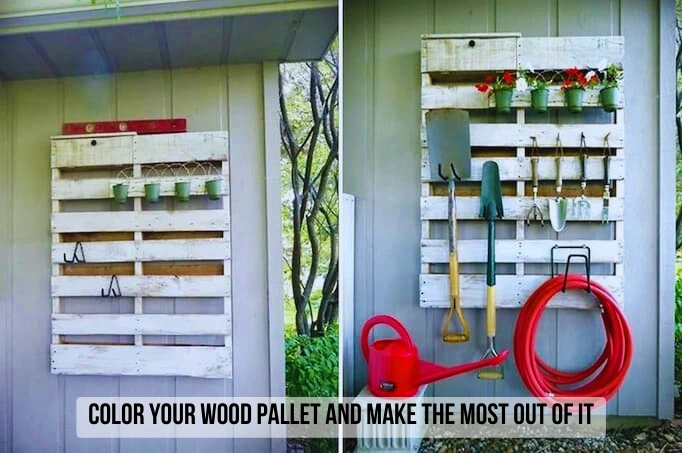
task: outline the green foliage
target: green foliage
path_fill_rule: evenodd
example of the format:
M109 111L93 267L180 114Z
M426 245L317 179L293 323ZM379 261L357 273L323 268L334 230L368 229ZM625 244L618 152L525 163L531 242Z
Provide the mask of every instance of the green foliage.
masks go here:
M610 64L604 71L601 83L603 88L618 87L623 78L623 72L621 68L614 64Z
M338 292L338 43L336 40L320 62L280 64L280 123L282 136L281 149L281 199L283 232L285 297L292 301L295 312L293 319L287 315L287 322L293 321L299 334L319 334L326 324L334 322Z
M290 335L285 340L286 395L290 397L333 397L338 396L339 363L338 350L339 343L338 326L331 326L322 337L312 337L305 335Z

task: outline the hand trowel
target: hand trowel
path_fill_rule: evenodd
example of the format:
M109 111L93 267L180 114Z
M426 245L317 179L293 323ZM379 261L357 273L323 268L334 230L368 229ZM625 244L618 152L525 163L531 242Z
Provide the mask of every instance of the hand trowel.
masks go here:
M556 198L548 200L549 206L549 214L551 226L556 232L560 232L565 228L568 212L568 202L566 198L561 195L562 187L562 177L561 172L563 152L559 136L557 136L557 144L555 157L556 171Z

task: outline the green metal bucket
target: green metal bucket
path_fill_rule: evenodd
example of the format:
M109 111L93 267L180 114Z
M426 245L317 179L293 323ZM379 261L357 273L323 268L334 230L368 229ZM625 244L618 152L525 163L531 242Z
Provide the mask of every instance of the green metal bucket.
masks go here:
M549 90L545 88L541 88L539 89L535 89L531 91L531 105L533 109L537 112L543 113L547 111L548 108Z
M190 195L190 191L191 185L189 181L179 181L175 183L175 191L176 199L180 201L189 201Z
M145 198L148 202L153 203L158 202L160 195L160 183L148 183L144 185L145 193Z
M605 88L600 91L600 102L606 112L613 112L617 110L618 106L618 87L608 87L610 88Z
M494 92L495 98L496 111L499 113L509 113L511 110L511 103L513 91L512 89L499 89Z
M569 88L565 90L565 98L567 106L569 111L573 113L577 113L582 112L583 99L584 95L584 89L580 88Z
M128 195L128 185L124 183L118 183L113 186L113 191L115 200L119 203L122 204L126 203Z
M210 180L206 181L205 186L209 199L216 200L220 199L222 190L222 182L219 178L215 180Z

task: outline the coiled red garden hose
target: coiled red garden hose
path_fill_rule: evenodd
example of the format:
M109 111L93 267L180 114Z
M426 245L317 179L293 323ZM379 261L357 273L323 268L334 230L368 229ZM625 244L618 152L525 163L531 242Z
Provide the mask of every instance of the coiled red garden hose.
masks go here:
M591 291L601 305L602 318L606 339L603 351L594 363L585 369L574 372L561 371L551 367L536 354L535 349L537 329L543 311L552 297L562 290L564 275L558 275L539 286L529 298L521 309L515 326L513 348L515 363L522 380L530 393L539 398L551 401L556 397L603 397L608 401L620 388L631 364L633 351L632 336L627 320L612 294L596 282L590 281ZM584 275L568 274L566 289L586 290L588 283ZM560 386L570 386L565 389Z

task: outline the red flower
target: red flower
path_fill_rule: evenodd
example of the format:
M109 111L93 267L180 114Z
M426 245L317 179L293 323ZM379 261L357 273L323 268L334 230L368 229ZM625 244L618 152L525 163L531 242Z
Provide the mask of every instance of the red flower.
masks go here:
M478 91L484 93L488 91L489 87L489 85L487 84L476 84L475 86Z
M510 73L506 71L505 71L502 76L503 81L507 84L509 85L513 85L514 81L514 76Z
M494 79L493 75L486 75L484 83L487 85L489 85L493 83Z

